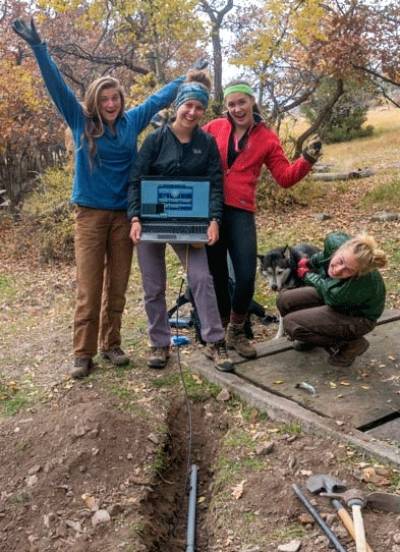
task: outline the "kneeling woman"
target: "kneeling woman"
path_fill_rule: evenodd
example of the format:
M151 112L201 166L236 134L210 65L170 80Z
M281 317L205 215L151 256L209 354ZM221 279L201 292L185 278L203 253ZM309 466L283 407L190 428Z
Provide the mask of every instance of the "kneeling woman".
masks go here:
M218 240L223 201L222 188L222 175L218 150L214 138L201 130L198 125L208 105L210 81L204 73L191 71L180 88L175 102L176 116L172 123L157 130L147 137L139 153L130 183L128 195L128 216L132 223L130 237L135 244L140 242L141 231L140 214L140 180L142 176L197 177L209 177L211 186L210 199L210 221L208 229L208 244L212 245ZM194 299L201 323L201 335L206 345L205 352L208 357L213 359L217 369L224 371L232 371L232 363L227 354L224 337L224 333L218 309L212 278L209 272L206 249L182 244L171 244L187 272L189 285ZM171 335L165 298L166 284L165 244L141 242L137 249L145 296L145 307L148 318L149 335L152 346L148 360L148 366L154 368L162 368L166 365L169 355Z
M367 350L369 343L363 336L372 330L384 309L385 299L385 286L381 275L377 269L386 266L386 254L379 249L373 237L365 234L361 234L352 239L344 233L331 233L326 237L323 252L315 254L310 260L302 259L299 264L298 274L304 281L305 287L288 290L281 293L276 303L283 318L284 328L290 339L296 340L295 349L304 350L317 346L325 347L330 354L329 361L334 366L350 366L356 358Z

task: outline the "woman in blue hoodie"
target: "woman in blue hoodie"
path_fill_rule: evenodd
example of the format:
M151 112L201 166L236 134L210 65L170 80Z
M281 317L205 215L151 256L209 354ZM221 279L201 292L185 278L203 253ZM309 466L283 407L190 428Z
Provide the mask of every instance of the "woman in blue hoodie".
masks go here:
M123 90L118 80L108 76L97 79L88 87L83 102L79 102L72 90L67 86L36 29L32 19L29 25L20 19L13 22L13 30L31 46L49 94L60 113L71 130L75 147L75 165L72 202L75 206L75 253L77 269L77 288L74 324L74 362L71 372L71 377L80 378L87 376L93 368L92 358L96 355L98 344L102 355L116 365L126 364L130 361L121 348L120 328L132 258L132 242L129 237L130 225L126 215L128 176L136 156L138 135L147 126L154 115L173 101L183 78L176 79L133 109L125 110L125 99Z

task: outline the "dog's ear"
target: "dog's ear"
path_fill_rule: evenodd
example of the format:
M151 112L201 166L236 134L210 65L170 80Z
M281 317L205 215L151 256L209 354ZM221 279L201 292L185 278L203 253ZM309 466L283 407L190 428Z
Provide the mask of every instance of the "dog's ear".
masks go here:
M291 256L291 250L289 246L287 245L283 248L282 253L282 255L285 259L290 260Z
M261 265L263 263L264 255L258 254L257 255L258 260L259 259Z

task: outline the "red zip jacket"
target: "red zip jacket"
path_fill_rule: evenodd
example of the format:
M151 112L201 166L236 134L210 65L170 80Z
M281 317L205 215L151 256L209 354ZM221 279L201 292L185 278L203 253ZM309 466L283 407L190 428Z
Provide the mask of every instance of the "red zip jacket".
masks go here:
M262 122L257 123L250 131L245 147L237 157L230 168L227 164L229 139L233 126L229 118L218 118L207 123L202 128L216 139L222 162L224 173L224 204L252 212L256 212L256 187L263 163L269 169L276 182L282 187L287 188L292 186L302 179L311 169L312 165L302 156L293 163L289 162L283 150L277 135Z

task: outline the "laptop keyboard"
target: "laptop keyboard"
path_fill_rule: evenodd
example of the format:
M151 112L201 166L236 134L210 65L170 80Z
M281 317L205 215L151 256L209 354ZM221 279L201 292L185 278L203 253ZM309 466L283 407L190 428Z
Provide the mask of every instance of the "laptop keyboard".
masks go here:
M142 231L147 232L156 233L195 234L207 233L208 224L181 224L177 225L167 224L159 224L161 225L153 224L143 224Z

